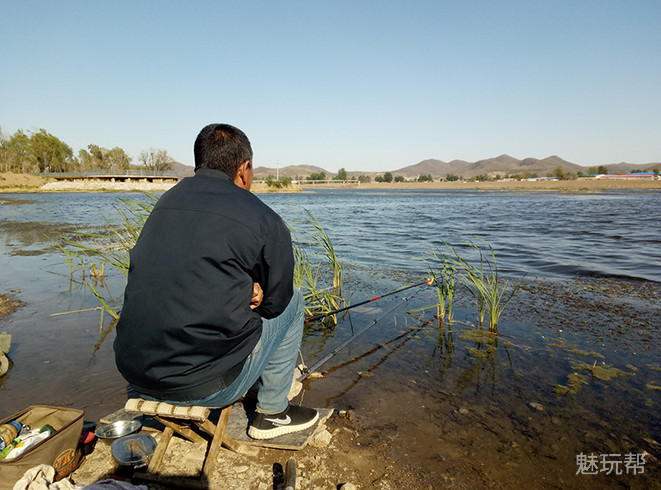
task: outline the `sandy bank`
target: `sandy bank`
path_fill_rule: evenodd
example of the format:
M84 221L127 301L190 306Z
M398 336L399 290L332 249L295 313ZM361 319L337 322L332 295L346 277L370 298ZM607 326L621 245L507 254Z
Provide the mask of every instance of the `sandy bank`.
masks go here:
M71 181L47 179L29 174L0 173L0 193L54 192L130 192L134 191L143 192L163 192L173 187L175 183L158 183L134 181L130 182L110 182L105 180ZM255 193L281 193L302 192L301 186L293 185L282 188L275 188L263 183L254 183L251 190Z

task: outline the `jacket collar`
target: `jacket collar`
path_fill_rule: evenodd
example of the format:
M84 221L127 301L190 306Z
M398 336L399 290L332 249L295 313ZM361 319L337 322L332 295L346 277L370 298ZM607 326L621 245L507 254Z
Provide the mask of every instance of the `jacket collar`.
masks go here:
M232 180L227 174L219 170L208 168L201 168L195 171L195 176L209 177L220 178L227 180Z

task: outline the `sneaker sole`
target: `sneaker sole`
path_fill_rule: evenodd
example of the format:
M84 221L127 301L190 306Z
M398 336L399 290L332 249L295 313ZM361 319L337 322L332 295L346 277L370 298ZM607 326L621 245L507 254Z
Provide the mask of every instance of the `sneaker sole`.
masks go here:
M317 413L313 419L303 424L288 426L282 426L271 429L263 430L251 426L248 431L248 434L251 438L261 440L274 438L286 434L302 431L311 427L319 420L319 413Z

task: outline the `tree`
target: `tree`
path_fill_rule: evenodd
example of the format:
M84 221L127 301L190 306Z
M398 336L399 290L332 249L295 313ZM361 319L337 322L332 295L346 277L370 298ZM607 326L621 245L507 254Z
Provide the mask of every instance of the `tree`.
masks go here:
M166 150L152 148L148 151L142 151L138 159L141 164L147 169L151 171L162 172L172 170L174 165L174 160L169 155Z
M446 176L446 180L450 182L457 181L459 180L459 176L454 174L447 174Z
M334 180L339 180L343 181L347 180L347 173L345 169L346 168L340 168L336 176L335 175Z
M602 174L608 174L609 172L607 167L603 165L602 165L598 167L597 173Z
M307 178L307 180L326 180L326 176L325 172L318 172L316 173L311 173Z
M48 171L55 172L62 172L66 171L73 158L73 150L68 145L49 133L47 133L45 129L41 129L37 132L32 134L30 140L31 152L34 159L40 172L44 172Z
M553 171L553 173L549 176L555 177L561 180L565 180L567 178L567 174L563 167L559 166Z
M398 175L399 176L395 176L394 179L395 182L404 182L405 180L404 176Z
M358 178L358 182L361 183L370 183L372 179L371 178L370 176L366 175L360 175Z
M393 180L393 176L391 172L385 172L383 177L383 181L389 183L391 183Z
M433 176L430 174L423 174L419 176L417 180L420 182L433 182Z
M0 141L0 158L2 171L19 171L23 172L30 171L30 137L21 130L19 130L7 140Z
M10 139L0 141L0 157L1 163L0 168L4 171L35 172L54 171L58 172L66 170L75 163L72 150L68 145L43 129L29 135L19 129Z
M115 147L108 151L107 156L110 166L110 168L118 170L128 170L130 166L131 159L122 148ZM170 157L170 161L173 162L173 161ZM172 166L168 169L171 170Z

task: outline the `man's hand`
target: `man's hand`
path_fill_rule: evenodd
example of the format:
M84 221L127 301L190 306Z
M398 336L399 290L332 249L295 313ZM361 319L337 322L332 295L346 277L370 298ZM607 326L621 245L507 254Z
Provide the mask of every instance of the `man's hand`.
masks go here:
M258 282L257 284L256 281L253 285L253 295L250 304L250 308L253 309L257 308L261 303L263 299L263 291L261 287Z

